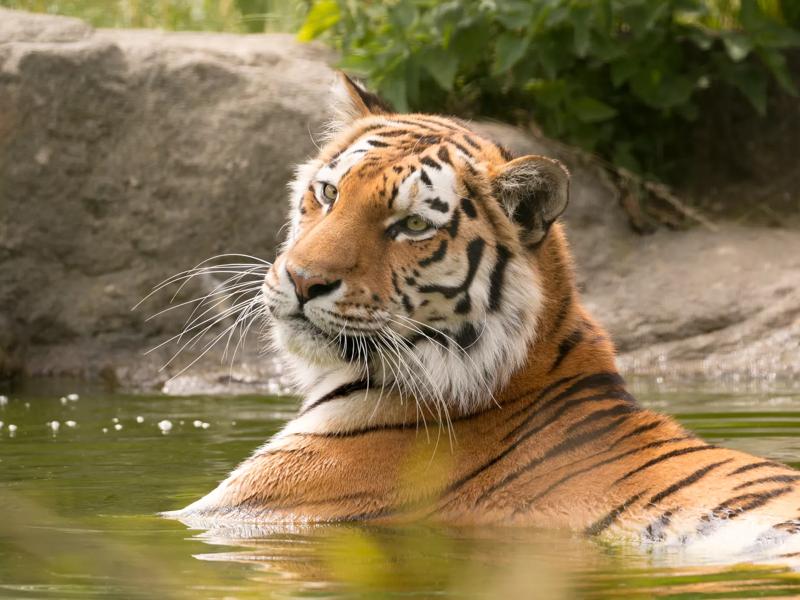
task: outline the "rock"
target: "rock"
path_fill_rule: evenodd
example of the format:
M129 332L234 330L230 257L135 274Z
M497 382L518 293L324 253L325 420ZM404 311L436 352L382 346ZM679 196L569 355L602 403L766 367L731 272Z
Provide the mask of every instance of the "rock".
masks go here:
M186 313L145 322L146 315L160 309L168 297L162 295L137 312L130 310L156 283L211 256L231 251L271 258L285 214L286 185L296 164L315 151L312 133L323 129L325 99L332 77L327 50L320 46L299 44L287 35L248 36L140 31L94 31L79 20L2 10L0 18L0 314L9 329L3 332L0 373L21 362L27 374L71 374L93 377L103 374L130 386L160 384L172 371L156 375L166 354L142 358L142 351L181 329ZM187 291L186 297L214 284L208 281Z
M268 259L273 256L285 215L285 189L294 165L315 152L313 135L322 130L333 57L321 46L300 44L287 35L236 35L92 29L79 20L0 10L0 379L15 370L30 375L74 375L100 379L128 389L163 389L169 393L280 391L283 387L273 359L261 355L255 334L234 361L216 350L194 364L209 337L204 337L162 370L177 346L167 345L146 356L142 353L181 331L188 312L179 310L147 322L146 317L164 307L169 295L162 293L135 312L130 310L156 283L213 255L237 252ZM661 232L644 238L631 232L614 190L597 166L568 147L499 123L475 123L475 127L520 153L542 153L562 159L572 171L572 200L565 217L586 303L610 329L621 352L620 362L627 373L672 373L765 378L800 373L798 343L800 328L800 235L796 231L725 226L718 231ZM211 292L219 280L214 274L195 280L178 296L178 302Z

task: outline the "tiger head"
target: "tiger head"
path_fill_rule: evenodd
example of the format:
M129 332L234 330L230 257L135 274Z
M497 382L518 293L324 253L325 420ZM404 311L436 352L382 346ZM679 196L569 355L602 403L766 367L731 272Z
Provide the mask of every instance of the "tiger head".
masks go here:
M271 317L271 336L276 349L287 358L300 388L311 398L353 380L367 380L372 387L393 388L401 395L438 401L460 411L471 411L492 401L493 394L525 361L536 334L543 303L539 250L568 201L568 171L557 161L539 156L512 157L505 149L478 135L456 120L424 114L399 114L342 74L332 92L337 118L328 142L314 159L299 167L291 188L289 236L263 282L263 296Z

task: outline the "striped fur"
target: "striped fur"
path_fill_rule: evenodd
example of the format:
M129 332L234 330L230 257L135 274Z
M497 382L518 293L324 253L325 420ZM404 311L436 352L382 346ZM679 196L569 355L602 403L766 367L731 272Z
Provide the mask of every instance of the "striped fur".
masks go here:
M561 166L540 157L511 158L505 150L454 120L428 115L396 115L346 78L340 82L346 118L319 156L299 169L290 208L291 231L264 284L265 301L271 312L274 343L290 363L305 398L299 416L243 463L214 492L174 515L263 521L362 520L389 522L424 519L457 524L490 523L564 527L594 535L616 532L650 543L682 543L748 520L758 524L749 543L784 539L800 529L800 474L784 465L708 444L669 418L639 407L616 370L613 347L606 333L581 306L564 231L555 220L567 201ZM316 282L318 295L302 303L288 269ZM396 225L410 214L420 214L432 226L422 236ZM334 203L319 200L326 182L339 192ZM389 329L395 354L373 338Z

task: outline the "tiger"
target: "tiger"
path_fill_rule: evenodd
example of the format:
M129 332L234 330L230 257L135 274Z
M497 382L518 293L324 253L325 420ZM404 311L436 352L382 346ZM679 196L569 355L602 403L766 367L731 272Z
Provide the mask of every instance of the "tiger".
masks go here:
M317 156L299 167L290 189L288 233L258 292L267 311L270 341L287 365L301 400L298 414L206 496L168 516L209 521L224 519L254 523L367 522L381 524L427 522L458 526L490 525L561 528L594 536L620 536L654 544L682 544L718 533L746 548L787 544L800 529L800 472L780 463L705 442L671 418L639 406L617 369L613 341L582 305L562 217L569 200L569 171L560 161L540 155L517 156L476 132L463 120L430 114L402 113L341 72L330 93L333 117L327 140Z

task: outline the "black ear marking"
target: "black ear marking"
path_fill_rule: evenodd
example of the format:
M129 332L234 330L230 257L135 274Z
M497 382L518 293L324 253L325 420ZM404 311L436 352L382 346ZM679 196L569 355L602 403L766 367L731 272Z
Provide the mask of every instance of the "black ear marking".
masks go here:
M525 246L535 248L544 240L551 225L563 212L568 204L569 194L569 173L561 162L542 156L530 155L513 160L507 163L494 178L493 184L494 192L507 214L521 229L521 240Z
M343 76L358 95L361 100L369 111L374 114L387 113L391 113L395 112L394 108L386 101L375 93L370 92L362 85L351 78L342 72Z

